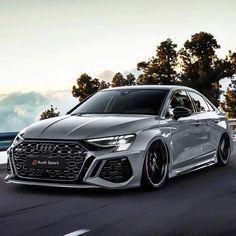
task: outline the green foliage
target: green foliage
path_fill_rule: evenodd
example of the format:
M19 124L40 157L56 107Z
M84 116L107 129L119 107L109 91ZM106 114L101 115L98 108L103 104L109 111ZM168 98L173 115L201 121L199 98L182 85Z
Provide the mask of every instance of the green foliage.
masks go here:
M236 74L236 52L232 53L232 51L229 51L229 55L228 55L227 59L232 66L230 67L232 71L231 72L232 74Z
M155 58L154 56L146 62L145 61L137 63L137 69L143 72L138 79L138 84L178 84L191 87L201 92L213 102L217 107L219 104L219 99L221 92L219 81L225 77L232 77L235 72L232 68L235 67L235 59L232 61L232 53L231 57L227 57L224 59L219 59L216 54L216 50L220 48L220 46L212 34L204 32L201 32L196 34L192 35L191 40L187 40L184 44L184 47L178 52L176 51L177 45L173 43L171 39L161 42L157 49ZM179 74L177 71L178 68Z
M135 85L136 83L135 79L136 80L134 75L130 73L126 76L126 78L119 72L115 74L112 80L112 87L128 86Z
M236 118L236 80L234 79L233 79L230 86L227 90L225 96L225 101L222 105L221 103L223 109L226 111L229 118ZM232 53L230 50L228 58L227 56L227 59L231 65L232 65L230 69L232 74L236 75L236 53Z
M72 94L74 97L78 97L80 101L87 97L88 96L98 91L100 84L98 79L93 79L88 75L85 73L84 72L77 80L77 87L74 85L72 88Z
M99 90L109 88L110 87L110 83L109 82L105 82L103 79L100 83Z
M47 111L42 112L42 114L40 116L40 120L42 120L50 118L59 116L60 112L56 112L57 108L54 108L52 104L51 107L52 108L45 110Z
M115 87L124 86L125 82L124 83L125 79L121 73L119 72L115 74L112 80L112 87Z
M187 40L182 48L179 53L181 61L181 67L182 71L181 76L181 84L194 88L202 93L217 106L219 105L219 98L221 93L219 81L225 77L231 77L232 75L231 70L230 72L231 65L227 59L223 60L218 58L216 54L216 49L220 48L214 36L209 33L202 32L192 35L191 40Z
M85 73L84 72L77 80L77 87L75 84L72 88L72 95L77 98L78 97L80 101L81 101L87 97L88 96L96 92L101 89L107 88L111 85L110 84L105 82L106 81L102 81L100 82L97 78L93 79L88 75Z
M126 86L129 86L136 85L136 80L135 76L131 73L130 73L126 75Z
M236 84L234 84L232 89L228 88L225 95L226 100L225 101L222 105L223 108L227 113L228 118L236 118Z
M156 51L156 56L151 58L146 63L145 61L137 63L137 69L143 71L143 74L140 75L138 79L138 84L176 84L178 83L177 74L176 68L178 63L178 55L176 50L177 46L177 45L173 43L171 39L167 39L166 41L161 42Z
M205 32L200 32L191 36L191 39L186 41L181 49L177 52L177 45L173 43L171 39L168 39L162 42L157 46L156 55L147 61L142 61L137 64L137 69L143 72L137 79L137 81L134 75L130 73L125 77L119 72L114 75L111 84L97 79L92 79L88 74L82 74L77 80L77 85L74 85L72 89L72 93L74 97L78 97L80 101L101 89L110 87L127 86L138 84L176 84L188 86L197 90L202 93L217 106L219 106L219 99L222 92L219 81L225 77L232 78L236 73L236 53L229 52L229 55L224 58L226 59L219 59L215 51L220 48L220 46L212 34ZM236 82L232 82L232 86L227 90L226 97L226 102L222 106L229 114L229 116L236 116Z

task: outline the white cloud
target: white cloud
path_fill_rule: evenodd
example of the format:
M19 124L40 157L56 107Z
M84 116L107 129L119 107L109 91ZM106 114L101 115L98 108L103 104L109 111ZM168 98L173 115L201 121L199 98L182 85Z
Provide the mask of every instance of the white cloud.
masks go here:
M38 92L30 92L26 93L16 92L8 94L0 95L0 132L11 131L18 131L38 120L42 112L47 109L52 105L57 108L61 115L65 114L69 110L78 103L78 100L72 97L71 93L68 89L64 91L58 91L52 92L54 91L47 92L43 94Z
M104 71L96 75L96 77L97 77L101 80L103 80L107 82L111 82L113 77L114 76L116 72L115 72L111 70L104 70Z
M114 75L119 71L115 72L111 70L105 70L95 76L96 77L100 79L101 80L105 80L107 82L111 82L113 77L114 77ZM130 69L132 70L126 70L122 72L121 73L125 76L129 74L130 73L132 73L137 79L138 77L138 76L142 73L135 68Z
M43 94L44 96L48 98L51 102L50 104L54 105L57 109L58 107L58 111L60 111L60 115L64 115L65 113L71 109L77 104L79 100L73 97L71 91L72 90L61 90L59 91L50 91Z
M125 76L129 74L130 73L132 73L137 79L138 77L142 72L137 70L136 68L132 68L131 70L127 70L123 72L124 77Z

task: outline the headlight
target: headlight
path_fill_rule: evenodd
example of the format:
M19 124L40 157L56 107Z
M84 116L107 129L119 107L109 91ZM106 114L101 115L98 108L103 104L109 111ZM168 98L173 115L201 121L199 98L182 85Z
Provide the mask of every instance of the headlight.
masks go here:
M15 138L12 144L14 146L15 146L21 143L24 139L23 136L24 138L24 130L23 130L19 132Z
M95 146L107 148L111 147L115 147L115 150L118 151L123 151L128 149L132 144L135 138L135 135L132 134L130 135L116 136L103 138L91 139L87 140L87 142L88 142L95 145Z

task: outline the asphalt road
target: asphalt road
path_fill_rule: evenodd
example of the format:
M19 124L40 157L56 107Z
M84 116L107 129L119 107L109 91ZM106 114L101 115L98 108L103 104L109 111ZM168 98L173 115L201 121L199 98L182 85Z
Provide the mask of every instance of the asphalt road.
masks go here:
M83 232L85 236L94 235L146 235L182 235L236 235L236 158L233 157L229 166L221 168L214 166L169 180L167 184L161 189L153 191L145 191L138 189L128 190L112 191L96 189L91 190L69 189L38 187L34 187L4 184L3 180L4 174L2 169L0 175L0 235L25 235L29 236L34 235L65 235L75 231L74 235L78 235Z

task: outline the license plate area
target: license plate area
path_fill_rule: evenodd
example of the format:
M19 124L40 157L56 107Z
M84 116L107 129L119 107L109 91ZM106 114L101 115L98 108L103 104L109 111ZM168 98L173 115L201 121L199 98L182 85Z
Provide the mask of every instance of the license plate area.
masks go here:
M31 157L33 158L27 158L24 165L25 167L30 168L51 169L58 169L58 170L62 169L66 167L66 160L65 160L61 158L35 158Z

